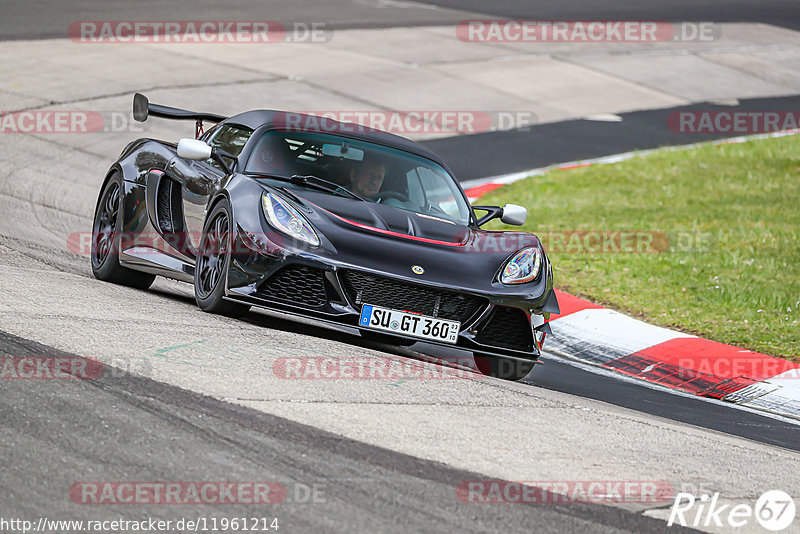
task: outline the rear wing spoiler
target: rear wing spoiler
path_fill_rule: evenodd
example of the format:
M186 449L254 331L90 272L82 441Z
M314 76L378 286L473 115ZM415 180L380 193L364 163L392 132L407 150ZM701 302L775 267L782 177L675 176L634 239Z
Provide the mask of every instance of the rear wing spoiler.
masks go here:
M159 117L176 120L194 120L196 124L196 138L203 134L203 121L207 121L217 123L224 121L228 117L209 113L201 113L150 103L146 96L135 92L133 100L133 119L139 122L145 122L149 116Z

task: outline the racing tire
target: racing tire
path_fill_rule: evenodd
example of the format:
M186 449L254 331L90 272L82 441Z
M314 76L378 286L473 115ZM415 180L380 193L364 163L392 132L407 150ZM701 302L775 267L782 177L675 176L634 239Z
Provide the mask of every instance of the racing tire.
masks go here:
M155 279L155 275L133 270L122 266L119 262L122 193L123 183L119 173L115 172L109 179L101 194L96 209L93 221L90 261L93 275L100 280L143 290L149 288Z
M198 247L194 281L194 290L196 303L200 309L206 312L237 318L246 314L251 309L249 305L231 302L224 299L227 274L231 259L232 225L231 209L228 201L225 199L217 203L206 219L201 240Z

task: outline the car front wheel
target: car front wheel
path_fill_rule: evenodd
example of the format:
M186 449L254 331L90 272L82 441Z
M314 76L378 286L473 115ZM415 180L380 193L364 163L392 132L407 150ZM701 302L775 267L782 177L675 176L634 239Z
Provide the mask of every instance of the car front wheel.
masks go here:
M249 311L250 306L224 300L228 268L231 260L232 224L230 205L227 200L223 200L216 204L206 220L200 244L198 249L194 280L194 291L197 304L203 311L233 317L240 317Z

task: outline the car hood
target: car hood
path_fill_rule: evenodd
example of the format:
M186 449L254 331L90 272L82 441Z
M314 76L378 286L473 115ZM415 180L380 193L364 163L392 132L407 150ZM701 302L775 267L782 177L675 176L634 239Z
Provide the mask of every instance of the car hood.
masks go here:
M542 247L536 235L525 232L501 231L489 231L462 225L434 215L421 214L387 205L369 202L364 202L314 191L279 188L278 192L315 215L316 223L327 237L332 238L337 232L330 232L330 227L386 238L387 245L393 242L402 241L462 252L479 253L499 256L503 259L522 248L529 246Z
M310 198L311 195L303 194L304 200L316 211L331 218L332 221L363 231L376 233L387 236L444 245L461 245L469 238L469 228L440 217L422 214L378 203L356 201L340 197Z

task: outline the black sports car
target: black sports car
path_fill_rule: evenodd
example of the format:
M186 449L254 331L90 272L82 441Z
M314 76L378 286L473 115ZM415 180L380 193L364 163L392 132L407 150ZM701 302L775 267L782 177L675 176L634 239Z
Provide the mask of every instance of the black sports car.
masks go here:
M141 93L134 96L134 119L144 121L149 115L196 121L197 139L181 139L178 144L142 138L129 144L108 171L98 199L94 221L91 258L93 273L99 279L146 289L158 275L193 283L197 304L205 311L238 317L256 306L357 328L363 337L404 346L421 341L471 350L483 372L515 379L524 377L537 361L548 328L549 313L558 311L550 263L537 237L529 233L484 231L479 227L495 217L517 226L524 223L528 212L518 205L471 207L463 190L441 159L419 144L388 133L307 115L263 110L246 112L229 118L151 104ZM218 123L203 133L203 121ZM474 210L487 212L480 219Z

